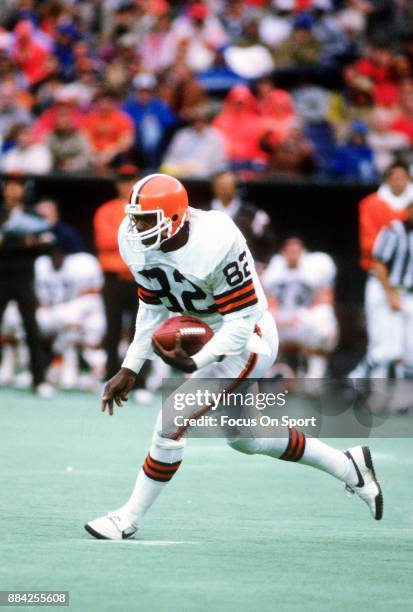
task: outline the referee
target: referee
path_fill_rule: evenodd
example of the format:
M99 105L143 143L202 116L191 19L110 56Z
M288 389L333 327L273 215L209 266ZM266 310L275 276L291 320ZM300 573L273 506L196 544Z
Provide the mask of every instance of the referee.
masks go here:
M395 220L380 232L374 244L373 253L374 262L373 271L383 287L387 301L376 312L377 319L375 324L384 326L383 332L387 337L388 344L395 348L399 361L403 366L404 377L413 378L413 200L407 207L407 217L405 221Z

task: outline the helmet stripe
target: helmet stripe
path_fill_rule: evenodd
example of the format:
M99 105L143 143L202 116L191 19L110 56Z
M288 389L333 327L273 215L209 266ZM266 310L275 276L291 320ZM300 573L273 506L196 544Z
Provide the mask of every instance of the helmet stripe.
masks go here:
M158 173L156 173L143 178L135 184L135 185L132 191L130 201L131 204L139 205L139 195L142 189L147 183L153 179L165 175Z

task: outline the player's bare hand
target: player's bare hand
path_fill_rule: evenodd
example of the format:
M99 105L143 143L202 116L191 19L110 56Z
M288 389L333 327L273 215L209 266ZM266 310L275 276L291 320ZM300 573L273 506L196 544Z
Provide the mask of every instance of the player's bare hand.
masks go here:
M168 351L163 348L155 338L152 339L153 348L155 353L166 363L177 369L186 373L192 373L197 369L195 362L182 347L182 341L181 337L178 333L176 336L176 341L174 349Z
M400 295L397 289L393 288L387 292L387 297L389 305L392 310L397 311L401 310L401 302Z
M118 407L122 406L124 402L128 400L128 395L135 383L136 379L136 374L132 371L126 368L121 368L121 370L106 383L102 396L102 401L101 408L103 413L108 409L109 416L113 416L113 405L114 401Z

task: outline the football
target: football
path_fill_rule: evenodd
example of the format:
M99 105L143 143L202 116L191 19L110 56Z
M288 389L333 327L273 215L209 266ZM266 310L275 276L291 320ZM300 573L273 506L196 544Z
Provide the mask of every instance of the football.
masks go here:
M214 333L208 324L195 317L189 316L176 316L166 320L160 325L153 334L153 338L166 350L172 350L175 346L178 333L182 340L182 348L191 356L198 352L212 337Z

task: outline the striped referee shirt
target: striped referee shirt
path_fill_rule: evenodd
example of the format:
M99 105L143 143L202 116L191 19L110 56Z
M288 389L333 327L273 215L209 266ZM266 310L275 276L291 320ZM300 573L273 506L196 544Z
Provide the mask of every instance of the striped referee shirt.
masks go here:
M395 220L387 227L382 230L379 234L374 245L373 252L373 257L387 266L390 286L399 287L413 292L413 224L408 221L403 221Z

